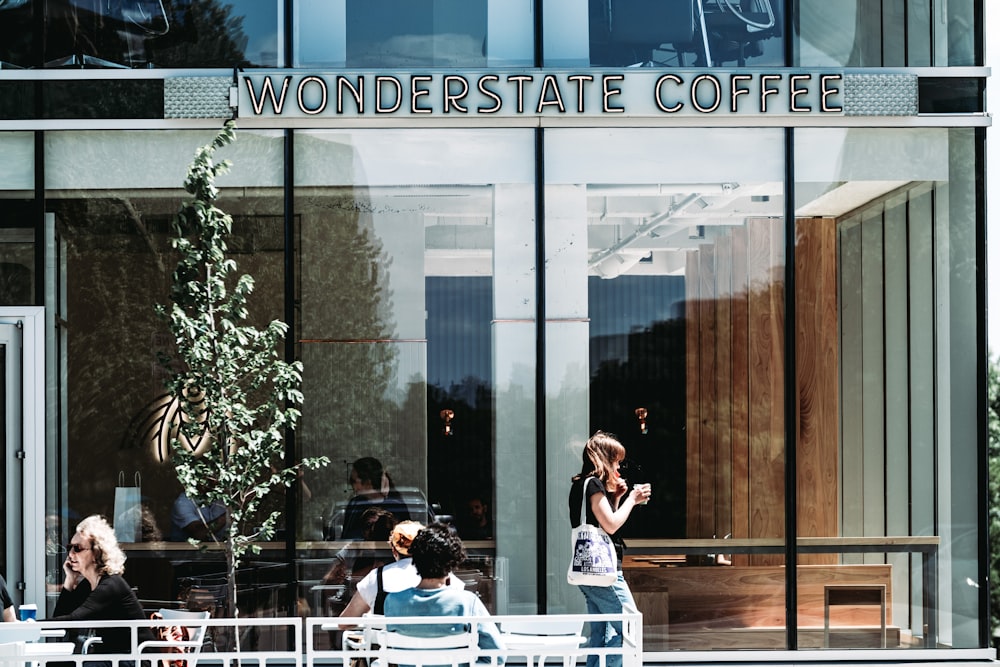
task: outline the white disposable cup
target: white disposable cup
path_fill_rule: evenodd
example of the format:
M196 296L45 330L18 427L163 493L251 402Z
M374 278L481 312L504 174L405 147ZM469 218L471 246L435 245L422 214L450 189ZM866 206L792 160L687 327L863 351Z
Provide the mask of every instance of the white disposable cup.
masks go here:
M632 485L634 489L640 489L645 487L647 494L650 490L650 485L646 484L637 484ZM641 501L636 504L643 505L648 503L648 499Z
M21 621L36 620L37 616L37 606L34 604L24 604L19 606L19 616Z

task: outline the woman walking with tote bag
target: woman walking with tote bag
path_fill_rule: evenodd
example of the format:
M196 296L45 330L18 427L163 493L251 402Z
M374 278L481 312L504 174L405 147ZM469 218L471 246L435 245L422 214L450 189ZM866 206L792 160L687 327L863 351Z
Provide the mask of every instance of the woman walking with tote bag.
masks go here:
M583 451L581 472L573 477L569 497L570 520L574 528L584 522L600 526L611 538L617 555L618 570L616 580L609 586L595 586L583 585L579 587L585 598L588 614L621 614L626 608L635 609L635 602L621 571L625 543L617 534L636 505L647 502L651 496L649 484L637 485L629 492L626 481L618 475L619 465L626 455L623 445L612 435L598 430L587 442ZM622 645L622 622L591 623L588 647L618 647ZM621 667L621 656L607 656L607 667ZM590 655L587 659L587 667L599 667L599 655ZM580 516L581 505L586 508L586 517Z

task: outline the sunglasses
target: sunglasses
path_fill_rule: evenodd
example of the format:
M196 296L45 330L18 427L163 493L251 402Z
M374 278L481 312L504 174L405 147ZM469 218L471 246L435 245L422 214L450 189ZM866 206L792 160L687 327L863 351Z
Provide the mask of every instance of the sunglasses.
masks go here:
M69 552L75 553L79 553L84 551L88 551L92 548L86 547L78 544L74 544L70 543L66 547Z

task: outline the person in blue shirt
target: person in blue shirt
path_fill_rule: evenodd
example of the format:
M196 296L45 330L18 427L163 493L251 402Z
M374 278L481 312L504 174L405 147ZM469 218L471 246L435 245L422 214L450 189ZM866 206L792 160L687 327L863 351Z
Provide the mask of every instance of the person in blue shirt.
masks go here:
M207 505L199 506L183 491L174 501L171 512L171 529L169 539L173 541L187 541L189 537L202 541L221 541L225 540L228 527L228 513L226 507L217 501Z
M474 616L489 617L489 613L478 596L471 592L448 585L453 570L467 558L462 540L444 524L434 523L417 533L410 547L410 556L421 579L418 585L402 591L391 593L386 597L384 608L386 617L413 616ZM399 624L387 623L387 629L414 636L441 636L465 632L468 626L465 622L436 624ZM478 646L482 649L503 649L500 633L494 622L485 621L477 624L479 637ZM490 662L489 658L481 658L479 662Z

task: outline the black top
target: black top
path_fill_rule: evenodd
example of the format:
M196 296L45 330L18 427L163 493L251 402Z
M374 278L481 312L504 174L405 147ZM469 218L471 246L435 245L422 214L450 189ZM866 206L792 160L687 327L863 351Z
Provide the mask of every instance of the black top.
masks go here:
M100 578L96 589L92 590L89 582L84 578L73 591L62 588L51 619L72 621L85 620L105 621L114 620L145 620L146 616L134 592L121 575L105 575ZM121 628L99 628L94 632L103 639L91 649L97 653L127 653L131 651L129 627ZM153 636L149 627L138 628L138 642L153 640Z
M390 491L384 499L372 499L361 496L356 496L351 499L345 509L343 528L339 539L346 540L364 540L364 524L362 516L366 510L377 507L392 513L397 522L411 519L410 513L406 503L399 493Z
M458 535L464 540L485 540L493 538L493 523L491 519L487 518L486 524L482 525L466 520L460 521L458 525Z
M383 577L384 565L378 567L376 572L377 594L374 602L373 613L377 615L384 615L384 606L388 593L384 588Z
M586 522L592 525L601 526L591 508L591 496L600 493L605 495L614 509L614 496L607 491L604 483L598 477L590 477L587 489L587 500L585 504ZM581 494L584 478L572 482L569 497L569 515L572 527L576 527L580 525ZM625 544L622 538L616 534L609 534L616 549L618 570L622 570L622 561L624 556Z
M6 585L4 578L0 575L0 613L10 607L14 604Z

